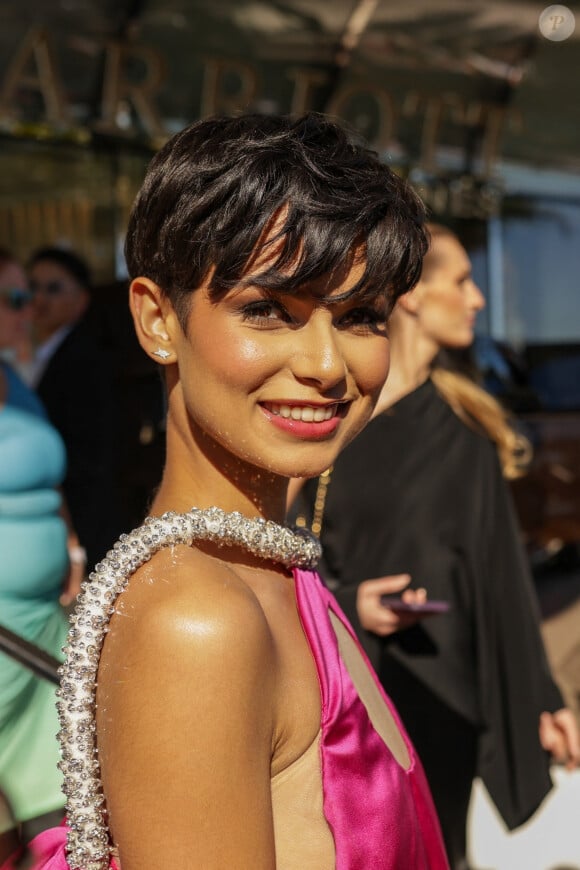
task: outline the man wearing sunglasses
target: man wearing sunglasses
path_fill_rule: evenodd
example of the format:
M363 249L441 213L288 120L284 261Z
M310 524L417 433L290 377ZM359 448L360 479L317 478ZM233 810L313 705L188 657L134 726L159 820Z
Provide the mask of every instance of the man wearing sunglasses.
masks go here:
M35 361L36 369L33 382L53 424L59 431L66 445L68 458L68 471L63 487L74 525L85 548L89 569L101 559L118 530L112 518L112 499L115 427L115 411L113 403L113 383L109 353L99 340L90 320L91 282L89 268L83 259L69 250L53 247L36 250L29 262L29 285L32 296L33 329L37 344Z
M84 315L90 303L90 278L88 268L82 260L71 252L55 248L45 248L35 253L30 263L30 274L29 285L33 301L34 331L37 344L36 359L37 368L35 380L38 385L51 358L67 336Z

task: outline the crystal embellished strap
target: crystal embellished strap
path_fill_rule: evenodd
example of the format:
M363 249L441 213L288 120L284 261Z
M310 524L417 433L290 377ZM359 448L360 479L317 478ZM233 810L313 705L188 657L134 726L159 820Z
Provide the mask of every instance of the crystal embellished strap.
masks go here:
M179 544L190 545L196 541L210 541L226 546L240 546L258 556L292 567L313 568L320 557L320 544L304 529L290 529L260 518L249 519L236 512L227 513L218 508L194 509L185 514L167 513L159 518L148 518L143 525L129 534L123 535L91 575L78 598L65 649L66 659L60 670L61 679L57 704L61 727L59 734L62 759L59 766L64 776L63 790L67 799L66 810L69 829L67 840L67 860L71 870L106 870L109 866L111 845L107 827L96 742L95 703L97 668L104 639L117 597L126 587L131 575L155 553L167 546Z

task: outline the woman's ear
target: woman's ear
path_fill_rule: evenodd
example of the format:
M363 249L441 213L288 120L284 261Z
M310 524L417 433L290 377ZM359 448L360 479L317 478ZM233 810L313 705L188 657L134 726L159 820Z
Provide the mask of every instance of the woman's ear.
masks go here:
M419 282L412 290L400 296L397 302L397 307L403 311L411 315L417 315L422 294L421 282Z
M159 286L149 279L144 277L139 277L132 281L129 290L129 303L138 339L142 347L149 356L157 362L163 364L168 364L176 361L172 338L175 333L177 321L173 308L167 297L163 295Z

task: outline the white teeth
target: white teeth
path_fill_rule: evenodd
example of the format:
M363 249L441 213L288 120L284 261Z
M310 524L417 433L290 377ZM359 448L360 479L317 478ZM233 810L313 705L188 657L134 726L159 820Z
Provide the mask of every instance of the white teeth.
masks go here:
M338 405L332 404L325 408L319 407L306 406L268 405L271 412L286 419L292 419L298 421L318 423L329 420L336 414Z

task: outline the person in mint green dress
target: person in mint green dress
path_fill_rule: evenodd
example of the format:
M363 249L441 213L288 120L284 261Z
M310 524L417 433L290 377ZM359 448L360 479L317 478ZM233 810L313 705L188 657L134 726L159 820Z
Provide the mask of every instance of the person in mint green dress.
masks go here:
M67 632L67 617L59 601L69 569L67 546L67 527L62 516L61 496L58 487L64 475L66 464L65 448L59 434L47 420L39 400L6 363L0 361L0 623L60 659ZM65 803L61 788L61 775L57 768L59 753L57 740L58 722L55 706L55 686L0 652L0 790L6 797L16 823L25 823L61 809ZM6 265L0 261L0 350L10 329L10 318L15 304L26 304L25 286L16 286ZM0 835L11 826L12 820L4 818L0 820Z

